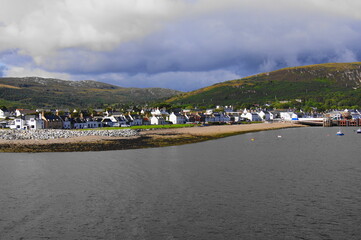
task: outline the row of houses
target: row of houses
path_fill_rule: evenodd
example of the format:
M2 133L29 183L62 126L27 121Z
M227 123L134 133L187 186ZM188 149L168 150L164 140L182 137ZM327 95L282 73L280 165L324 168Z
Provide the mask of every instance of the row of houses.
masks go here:
M6 121L3 127L8 127L12 129L82 129L89 128L112 127L124 127L140 125L158 125L173 124L196 123L230 123L246 121L254 121L271 120L271 114L266 113L262 119L262 114L257 114L253 112L235 112L231 113L217 112L209 112L205 113L197 112L181 112L177 113L173 112L169 114L164 111L160 112L154 111L150 117L138 114L124 114L115 112L109 113L105 116L85 116L81 114L77 117L72 117L70 113L66 115L50 114L46 115L43 113L36 114L22 115Z
M79 129L97 128L104 127L123 127L133 125L142 125L143 121L140 119L134 118L134 116L118 116L100 117L102 116L94 117L90 116L84 117L83 116L77 117L72 117L68 115L64 116L56 115L45 115L41 113L37 115L27 115L15 118L7 121L7 127L14 129Z
M98 112L99 115L90 114L86 112L64 112L60 115L60 111L54 111L45 115L44 111L18 109L12 114L6 111L0 110L0 119L7 119L7 121L0 121L1 126L13 129L78 129L108 127L121 127L145 125L158 125L173 124L196 123L234 123L246 121L270 121L275 120L294 121L300 118L314 117L324 117L320 114L307 115L303 113L296 113L292 111L281 111L251 110L245 109L241 111L231 111L229 107L227 111L219 111L216 109L210 109L204 112L185 110L169 113L164 109L157 108L149 111L142 111L138 114L128 112L127 114L119 112L103 111ZM340 111L332 111L328 116L339 119L346 115L355 118L361 118L361 114L357 111L346 110Z

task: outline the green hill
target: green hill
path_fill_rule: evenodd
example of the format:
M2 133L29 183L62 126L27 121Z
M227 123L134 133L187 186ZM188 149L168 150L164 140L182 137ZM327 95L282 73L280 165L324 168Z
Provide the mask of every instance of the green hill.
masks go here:
M314 105L321 104L327 107L348 106L361 105L361 91L360 87L361 81L361 63L333 63L287 68L282 69L271 72L264 73L240 79L228 81L220 83L194 91L178 95L167 101L174 104L190 104L207 106L212 104L221 105L263 104L276 101L301 99L303 103L310 102Z
M100 82L92 81L70 81L55 79L32 77L24 78L0 78L0 105L4 105L8 107L35 107L58 108L81 107L100 107L104 104L139 104L162 101L181 93L181 92L169 89L155 88L124 88L117 86Z

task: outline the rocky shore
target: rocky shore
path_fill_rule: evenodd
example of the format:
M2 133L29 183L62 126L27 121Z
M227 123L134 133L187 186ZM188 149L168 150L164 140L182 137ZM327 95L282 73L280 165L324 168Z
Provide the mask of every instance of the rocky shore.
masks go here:
M0 130L0 139L3 140L45 140L63 138L67 138L82 137L91 136L112 137L132 137L140 134L136 131L131 129L111 130L70 130L48 129L42 129L40 130Z

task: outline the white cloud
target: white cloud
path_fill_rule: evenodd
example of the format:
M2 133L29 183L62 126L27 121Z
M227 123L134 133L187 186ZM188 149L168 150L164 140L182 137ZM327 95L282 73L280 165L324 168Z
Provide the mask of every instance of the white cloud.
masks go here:
M100 51L105 50L110 50L119 44L140 38L160 28L162 24L178 16L178 11L184 11L185 5L182 1L154 0L124 0L120 1L114 0L101 1L95 0L61 0L55 1L33 0L21 1L23 0L1 0L4 7L0 7L0 36L0 50L13 49L20 49L21 53L33 56L36 61L40 64L44 56L55 53L58 49L66 48L83 47L92 50Z
M34 77L32 76L47 78L53 78L66 80L70 80L71 76L70 75L65 73L49 72L46 71L38 68L24 67L8 66L4 69L3 73L4 77Z
M175 19L182 18L196 18L201 15L206 15L215 12L236 11L242 14L254 14L262 18L262 13L273 12L278 12L287 18L287 15L306 15L312 12L323 13L327 15L333 15L361 19L361 2L354 0L306 0L302 1L288 0L276 0L272 1L264 0L203 0L193 1L171 0L108 0L104 1L94 0L59 0L55 1L41 0L1 0L0 17L0 50L13 49L20 49L21 53L33 56L38 63L46 56L57 51L58 49L80 47L98 51L110 50L122 43L141 38L159 29Z
M345 49L337 51L336 56L334 59L334 62L355 62L357 61L357 57L356 56L353 52L348 49Z

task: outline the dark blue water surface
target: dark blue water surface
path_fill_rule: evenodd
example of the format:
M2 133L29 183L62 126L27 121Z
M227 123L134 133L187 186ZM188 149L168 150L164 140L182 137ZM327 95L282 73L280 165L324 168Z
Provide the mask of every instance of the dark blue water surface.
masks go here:
M361 239L361 135L354 132L355 128L342 128L346 136L336 137L337 128L308 128L279 130L245 134L196 144L151 149L98 152L61 153L0 153L0 239L281 239Z

